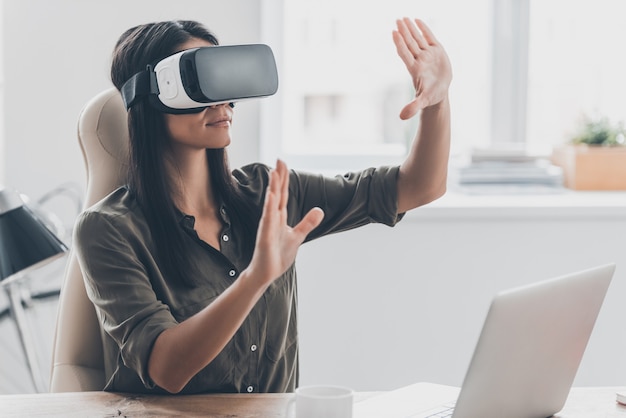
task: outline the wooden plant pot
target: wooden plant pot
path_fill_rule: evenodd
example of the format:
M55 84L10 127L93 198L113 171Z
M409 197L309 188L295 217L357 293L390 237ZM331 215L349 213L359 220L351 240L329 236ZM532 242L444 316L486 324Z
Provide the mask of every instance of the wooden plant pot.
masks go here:
M620 146L567 145L554 149L551 162L563 169L565 187L576 190L626 190L626 147Z

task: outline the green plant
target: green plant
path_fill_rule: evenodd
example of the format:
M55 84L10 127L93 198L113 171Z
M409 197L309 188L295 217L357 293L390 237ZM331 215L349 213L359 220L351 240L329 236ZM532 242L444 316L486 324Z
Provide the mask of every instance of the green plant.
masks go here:
M576 135L572 139L572 143L577 144L582 144L604 146L621 146L625 145L625 139L626 131L622 122L616 125L612 124L611 123L608 118L601 118L596 120L590 119L585 119Z

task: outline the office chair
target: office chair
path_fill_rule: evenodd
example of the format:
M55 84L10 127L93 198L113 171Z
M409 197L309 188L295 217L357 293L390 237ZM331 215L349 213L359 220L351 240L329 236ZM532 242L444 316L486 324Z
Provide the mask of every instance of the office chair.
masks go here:
M68 259L63 283L61 288L53 346L50 392L61 392L102 390L105 385L103 351L100 324L93 305L87 296L81 271L75 253L71 249ZM87 175L87 187L85 199L85 207L89 207L107 195L125 182L127 172L128 136L127 113L119 93L114 87L100 93L87 103L80 114L78 124L78 139L85 162Z

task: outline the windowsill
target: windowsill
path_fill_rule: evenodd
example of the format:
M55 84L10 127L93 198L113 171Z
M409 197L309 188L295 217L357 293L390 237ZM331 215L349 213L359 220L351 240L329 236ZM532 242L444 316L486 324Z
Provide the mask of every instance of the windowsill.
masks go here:
M488 219L495 220L500 219L519 220L526 219L569 220L573 219L605 221L626 220L626 191L575 191L567 189L561 189L553 193L543 193L537 194L529 193L471 194L465 193L449 188L448 192L441 198L423 207L408 213L406 218L415 220L432 219Z

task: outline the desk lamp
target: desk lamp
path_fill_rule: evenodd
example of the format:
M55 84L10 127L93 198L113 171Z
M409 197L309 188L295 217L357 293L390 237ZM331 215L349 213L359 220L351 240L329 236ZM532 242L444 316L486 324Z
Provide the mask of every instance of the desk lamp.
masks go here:
M18 286L24 280L28 272L40 267L49 262L64 255L68 248L61 240L56 237L34 213L26 206L18 193L8 189L0 189L0 286L5 292L9 300L11 315L16 325L31 377L38 393L47 391L37 360L35 347L31 338Z

